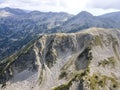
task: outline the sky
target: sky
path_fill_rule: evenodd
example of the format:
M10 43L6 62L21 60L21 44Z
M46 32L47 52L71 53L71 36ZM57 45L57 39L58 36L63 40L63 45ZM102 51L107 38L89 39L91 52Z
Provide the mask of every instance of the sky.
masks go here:
M120 0L0 0L0 8L8 7L17 8L29 10L38 10L44 12L50 12L48 11L57 12L66 12L72 14L77 14L82 11L87 11L91 13L96 16L99 15L105 14L106 13L120 11Z

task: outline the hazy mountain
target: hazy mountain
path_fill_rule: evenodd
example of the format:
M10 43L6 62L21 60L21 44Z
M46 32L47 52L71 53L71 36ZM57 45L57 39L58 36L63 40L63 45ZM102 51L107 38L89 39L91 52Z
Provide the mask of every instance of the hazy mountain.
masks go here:
M108 13L103 15L98 16L104 18L110 18L108 19L112 18L110 19L116 18L120 18L119 14L120 16L120 12L116 12L112 13Z
M74 16L68 20L64 22L61 26L55 28L53 29L57 31L68 32L73 32L80 31L80 30L92 27L96 27L107 28L116 28L120 29L120 24L119 26L120 20L120 12L116 12L110 13L104 15L98 16L94 16L91 14L85 11L81 12L78 14Z
M88 25L93 23L89 23L93 21L94 17L93 15L85 11L84 11L82 12L81 12L68 20L65 22L64 22L62 26L61 26L63 30L62 31L68 32L72 30L75 32L75 30L77 31L87 28L91 27L89 26L91 25ZM78 30L76 30L76 29L77 29Z
M25 10L11 8L7 7L3 8L0 8L0 17L5 17L15 15L22 15L27 13L24 11Z
M120 30L108 30L100 28L90 28L90 29L75 33L68 34L62 33L53 34L47 35L43 35L28 44L18 52L12 55L4 60L0 62L0 81L1 89L8 90L62 90L120 90L120 36Z

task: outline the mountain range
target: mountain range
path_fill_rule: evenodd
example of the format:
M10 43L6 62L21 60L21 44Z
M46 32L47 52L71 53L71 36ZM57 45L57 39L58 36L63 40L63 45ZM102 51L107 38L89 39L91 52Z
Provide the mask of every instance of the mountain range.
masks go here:
M54 33L58 32L65 33L63 32L70 33L75 32L92 27L112 28L120 29L120 24L119 26L120 20L120 12L116 12L110 13L103 15L98 16L94 16L91 14L85 11L83 11L76 15L72 15L64 12L55 13L57 12L49 12L31 11L18 9L6 7L7 8L1 8L0 11L0 50L0 60L16 52L21 49L25 45L32 40L43 34Z

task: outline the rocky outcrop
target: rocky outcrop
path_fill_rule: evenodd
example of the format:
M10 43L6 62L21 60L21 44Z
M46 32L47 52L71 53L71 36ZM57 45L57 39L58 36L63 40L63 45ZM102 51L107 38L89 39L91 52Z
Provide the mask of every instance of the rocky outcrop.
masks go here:
M46 35L41 36L36 40L31 42L27 45L21 50L17 53L0 62L0 79L1 89L4 90L58 90L119 90L120 88L120 56L119 57L120 49L120 31L118 30L107 30L100 28L91 28L87 30L86 30L76 33L67 34L61 33Z

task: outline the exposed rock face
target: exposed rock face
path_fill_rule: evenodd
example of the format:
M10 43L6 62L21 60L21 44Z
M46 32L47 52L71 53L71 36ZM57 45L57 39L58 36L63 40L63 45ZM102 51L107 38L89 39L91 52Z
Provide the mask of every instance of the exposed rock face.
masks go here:
M41 36L38 40L34 41L29 44L23 49L0 63L0 76L1 90L55 90L120 90L120 54L119 56L120 50L120 31L116 30L107 30L99 28L92 28L87 30L76 33L68 34L59 33L57 34L45 35Z

